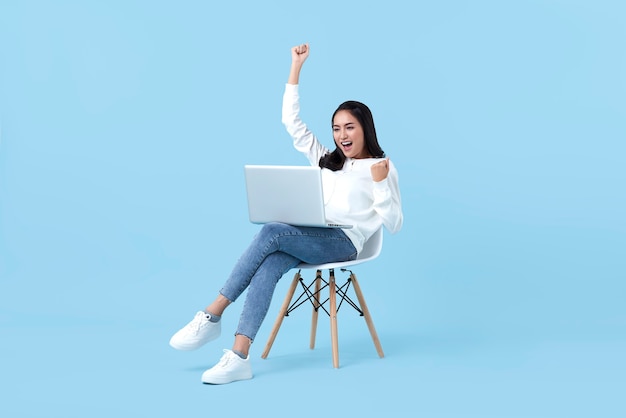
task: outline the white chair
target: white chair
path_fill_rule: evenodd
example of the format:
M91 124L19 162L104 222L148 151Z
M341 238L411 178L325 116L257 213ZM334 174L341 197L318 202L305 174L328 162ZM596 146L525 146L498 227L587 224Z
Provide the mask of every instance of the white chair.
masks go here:
M310 342L310 348L314 350L316 334L318 314L320 307L330 316L330 322L333 368L339 368L337 317L338 309L344 301L356 309L365 320L378 354L382 358L384 354L368 309L355 274L346 268L377 258L381 252L383 240L382 226L365 244L357 259L350 261L314 265L302 263L297 266L298 270L293 279L261 357L266 359L277 335L283 320L290 313L308 300L313 306ZM336 285L334 272L335 268L350 272L349 279L341 286ZM316 277L307 287L300 273L302 269L316 269ZM347 291L351 283L358 300L358 305L348 297ZM302 294L292 303L293 296L299 282L303 290ZM329 287L329 297L321 302L320 293L325 287ZM322 270L329 270L328 281L322 277ZM328 311L324 306L327 301L330 305ZM337 306L337 294L341 300ZM310 290L315 283L315 291Z

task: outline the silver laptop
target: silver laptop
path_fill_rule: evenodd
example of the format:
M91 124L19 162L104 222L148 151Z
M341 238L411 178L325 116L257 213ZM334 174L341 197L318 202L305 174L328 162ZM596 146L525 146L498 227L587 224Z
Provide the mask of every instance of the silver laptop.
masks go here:
M271 222L279 222L301 226L351 228L351 225L341 225L327 222L325 215L323 193L320 168L311 166L244 165L244 169L250 222L261 224Z

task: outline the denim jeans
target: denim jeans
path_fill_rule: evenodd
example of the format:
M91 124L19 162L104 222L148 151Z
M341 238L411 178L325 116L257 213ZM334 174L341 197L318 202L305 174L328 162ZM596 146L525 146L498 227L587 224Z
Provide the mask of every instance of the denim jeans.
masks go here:
M299 227L280 223L270 223L264 225L237 262L220 292L224 297L233 302L248 288L236 335L241 334L253 340L267 313L277 283L282 276L301 262L313 264L351 260L355 259L357 255L356 249L342 230L338 228Z

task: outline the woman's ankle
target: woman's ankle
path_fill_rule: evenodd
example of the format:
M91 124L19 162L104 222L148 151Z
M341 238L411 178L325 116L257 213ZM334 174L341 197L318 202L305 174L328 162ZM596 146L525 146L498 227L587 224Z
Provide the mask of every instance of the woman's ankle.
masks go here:
M249 350L252 343L252 340L246 336L242 334L236 334L234 343L231 351L238 353L241 357L242 354L246 359L249 354Z

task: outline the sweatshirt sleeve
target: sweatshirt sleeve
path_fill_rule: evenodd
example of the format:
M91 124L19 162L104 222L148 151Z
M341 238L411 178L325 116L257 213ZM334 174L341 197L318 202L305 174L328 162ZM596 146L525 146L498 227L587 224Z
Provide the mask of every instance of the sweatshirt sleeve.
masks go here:
M321 144L300 118L299 114L300 110L298 85L286 84L283 97L282 112L282 122L285 126L287 131L293 140L294 147L299 151L305 154L312 166L318 165L320 158L330 151Z
M386 179L379 182L374 182L374 187L373 191L374 199L374 210L381 216L384 225L387 230L392 233L396 233L401 229L403 222L403 216L401 204L401 199L398 181L398 173L391 162L389 174Z

